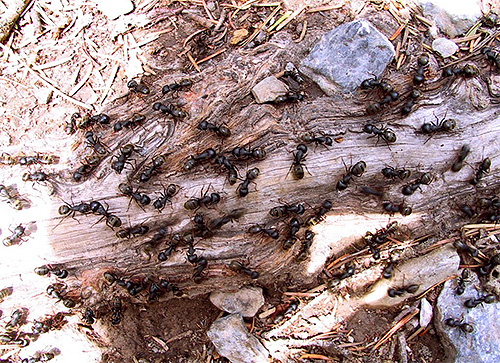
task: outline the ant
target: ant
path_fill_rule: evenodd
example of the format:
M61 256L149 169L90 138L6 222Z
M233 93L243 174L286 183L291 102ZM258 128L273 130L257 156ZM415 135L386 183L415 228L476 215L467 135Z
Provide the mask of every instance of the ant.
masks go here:
M156 111L160 111L165 114L169 114L174 117L177 118L184 118L188 116L187 112L183 110L172 104L165 104L158 102L157 102L153 104L153 109Z
M63 301L63 305L68 308L72 308L76 306L76 302L72 299L66 298L67 293L65 290L65 285L57 283L58 284L53 284L48 286L46 290L47 294L51 297L55 298L59 301Z
M115 132L117 132L121 131L124 127L127 128L132 128L137 125L145 121L146 120L146 116L142 115L143 114L134 113L131 119L125 120L127 121L119 122L115 123L115 124L113 128Z
M72 218L76 220L74 217L77 211L78 212L82 214L87 214L91 212L91 208L89 203L85 203L83 202L79 204L75 205L71 205L65 202L65 204L61 205L58 209L59 216L60 215L65 216L64 218L68 217L66 216L71 216Z
M139 83L133 79L127 82L127 86L130 90L132 92L137 93L141 93L146 95L150 93L150 91L148 87L146 85Z
M445 116L440 121L436 115L434 115L437 121L436 123L430 122L432 123L424 123L421 127L421 132L424 134L431 135L435 134L439 132L447 132L452 131L455 127L457 122L453 119L446 119L446 113Z
M160 241L164 239L167 235L168 234L168 230L164 227L159 227L157 231L150 240L146 243L145 242L145 247L150 247L151 249L155 247L159 244Z
M299 261L303 261L307 259L309 252L310 247L312 244L315 234L315 233L311 231L306 229L305 232L304 236L304 240L301 242L301 246L298 254L296 258Z
M0 164L7 165L14 165L18 162L16 157L12 157L10 154L3 152L4 153L0 154Z
M273 228L266 228L260 225L257 224L252 226L248 228L248 233L252 234L256 234L263 233L267 235L273 239L278 239L279 237L279 233L277 229Z
M224 156L221 155L216 157L215 162L216 164L224 166L227 169L228 173L228 181L230 185L232 185L236 183L238 179L238 174L237 169L229 160L229 159Z
M236 147L232 149L232 154L236 159L241 160L243 160L251 158L253 158L257 160L261 160L265 158L267 155L266 151L262 148L244 149L246 148L240 147Z
M463 303L466 308L474 308L484 302L485 303L489 304L494 303L496 299L494 295L492 294L486 294L488 295L481 296L476 299L472 298L467 300Z
M193 275L193 281L198 284L202 282L203 278L203 272L206 268L208 265L208 261L203 257L198 257L195 263L195 271Z
M303 224L306 226L312 226L316 225L325 219L325 215L330 211L333 205L331 201L329 200L325 200L318 211Z
M369 134L374 134L372 135L377 136L378 140L381 138L382 139L388 144L388 143L392 143L396 141L397 139L396 134L389 128L379 128L372 124L368 124L366 125L365 125L362 131Z
M249 169L246 174L246 179L239 185L237 189L237 193L240 197L244 197L248 195L249 192L248 187L251 181L255 180L258 176L260 174L260 170L256 167L255 168Z
M129 227L131 228L122 229L116 232L116 237L119 238L123 239L125 238L129 239L142 235L146 234L149 230L149 227L144 225L138 225L140 226Z
M393 167L389 166L382 169L381 172L384 177L388 179L392 179L393 180L397 178L401 180L408 179L411 175L411 171L404 168L402 169L397 169Z
M413 294L417 292L419 288L419 285L415 284L413 284L408 286L400 288L392 288L388 289L388 296L392 298L401 296L405 293Z
M82 315L82 320L86 325L90 325L94 324L96 316L91 308L87 307Z
M298 101L302 101L303 100L303 96L301 93L297 92L290 91L285 94L277 97L272 101L272 103L277 104L288 102Z
M298 145L297 146L297 151L294 155L294 161L291 166L290 169L294 178L297 179L302 179L304 176L304 171L303 167L304 167L303 161L305 161L305 154L306 154L308 150L306 145L304 144L300 144Z
M306 143L314 143L317 145L333 146L333 141L331 137L329 136L315 136L314 134L308 133L309 134L302 135L301 140Z
M241 262L236 261L232 261L228 264L228 268L234 271L243 273L247 275L252 279L256 279L261 275L256 271L252 270L244 266Z
M197 237L205 238L209 238L213 237L213 233L206 225L202 214L197 214L194 216L193 223L194 223L193 230L194 236Z
M42 172L37 172L33 173L24 173L22 177L23 182L24 181L43 182L48 181L49 177L46 173Z
M118 285L126 289L131 296L135 296L143 290L143 287L141 283L135 283L129 280L129 281L121 279L117 279L116 281Z
M375 246L380 245L387 241L389 235L393 233L398 227L398 222L395 221L387 225L386 227L376 231L375 234L368 231L363 238L366 244L369 248L371 253L373 254L373 258L377 260L380 258L380 254Z
M221 198L219 193L214 192L209 195L204 195L200 198L192 198L187 200L184 204L184 208L188 210L195 210L202 206L202 205L208 208L209 206L214 205L219 203ZM200 192L203 193L203 190Z
M159 261L166 261L171 254L175 250L182 240L183 238L179 233L175 233L170 240L168 244L168 246L166 250L160 252L158 256Z
M11 246L15 244L19 244L22 240L22 238L25 233L25 228L20 224L12 231L12 235L6 237L3 241L3 245L7 247Z
M398 205L390 201L386 201L381 205L383 205L383 209L388 212L392 215L398 211L401 215L406 216L410 215L412 212L412 208L402 203Z
M382 197L384 196L384 192L373 188L368 186L362 186L360 189L361 192L367 195L372 195L378 197Z
M122 305L121 300L117 297L115 297L112 302L111 307L112 314L111 319L111 324L114 325L118 325L121 321L122 315Z
M469 276L469 270L467 269L463 269L463 270L460 277L457 280L457 286L455 290L455 293L458 295L462 295L465 291L466 287L466 283L464 283L468 280Z
M402 194L407 195L412 195L416 190L420 188L420 185L424 184L425 185L429 185L433 180L433 175L427 172L423 174L418 178L418 179L409 184L405 185L402 189Z
M346 166L347 173L343 175L341 179L337 181L336 188L339 191L345 190L352 179L353 175L360 178L366 169L366 163L363 161L359 161L348 169Z
M182 80L177 83L177 82L163 86L162 90L162 94L164 95L172 91L179 91L183 89L188 88L193 84L191 80L187 79L182 79Z
M210 148L207 149L201 153L195 156L191 155L185 163L183 167L184 171L188 172L189 171L191 170L199 163L213 159L216 157L216 153L214 149Z
M391 262L388 266L386 266L382 272L382 276L387 279L389 279L393 276L393 272L394 266Z
M209 229L212 230L221 228L224 225L232 221L237 220L242 217L245 213L247 209L242 208L233 210L227 214L219 218L213 219L213 220L209 222Z
M223 137L227 137L231 136L231 132L229 128L228 127L223 125L219 126L213 124L206 121L202 121L198 124L197 128L204 131L210 131L215 133L219 136Z
M120 183L118 187L119 191L124 195L130 197L131 202L133 199L143 210L142 206L148 205L151 201L150 197L145 194L141 194L137 192L139 190L138 189L134 192L131 186L128 185L124 183Z
M475 185L477 185L482 178L483 178L485 174L489 173L491 165L491 159L488 157L481 161L475 173L475 176L470 180L470 184Z
M59 268L46 265L35 267L34 271L37 275L42 276L52 274L61 279L67 278L69 274L66 269L61 269Z
M37 155L35 156L24 156L20 157L18 161L19 165L26 166L36 164L43 164L48 165L57 163L59 159L57 156L51 155Z
M95 134L91 131L87 131L84 136L86 140L88 145L94 149L97 154L101 154L102 155L106 154L106 150L102 143L100 141L98 137L94 135Z
M457 172L461 170L463 166L463 162L470 152L470 146L466 144L461 147L457 160L452 164L451 170L454 172Z
M287 215L292 214L301 215L305 212L305 208L303 204L299 203L300 204L292 205L287 205L289 204L281 205L277 206L270 209L269 214L274 218L280 218Z
M84 177L88 177L92 172L99 164L101 160L100 156L94 154L86 158L86 163L81 165L73 174L73 178L76 182L80 182Z
M156 173L157 173L159 168L166 162L165 157L161 155L160 155L153 157L152 162L150 165L146 166L144 170L142 172L139 177L139 181L141 182L145 182L149 181L152 176Z
M23 208L23 204L21 199L15 196L10 192L9 191L5 185L1 184L0 185L0 197L4 198L4 199L13 209L18 210L22 210Z
M460 328L461 331L465 333L471 333L474 331L474 327L470 324L466 323L463 322L463 318L462 320L455 319L453 318L449 318L444 321L446 325L447 325L453 328L456 327Z
M118 156L116 161L112 163L111 168L120 174L123 170L127 161L135 150L135 149L134 145L130 144L126 144L120 148L120 155Z
M168 188L163 188L163 192L161 194L160 192L160 197L153 202L153 207L159 211L160 212L162 211L165 206L167 201L171 201L169 200L175 195L176 195L180 187L174 184L170 184L166 187Z
M295 243L297 239L295 235L297 234L300 229L301 225L301 224L298 219L294 217L289 222L290 229L289 232L289 236L283 243L282 247L285 251L286 250L290 249Z
M459 251L468 253L469 254L473 257L477 257L479 255L479 251L476 248L472 247L461 241L455 241L454 243L453 241L453 246Z

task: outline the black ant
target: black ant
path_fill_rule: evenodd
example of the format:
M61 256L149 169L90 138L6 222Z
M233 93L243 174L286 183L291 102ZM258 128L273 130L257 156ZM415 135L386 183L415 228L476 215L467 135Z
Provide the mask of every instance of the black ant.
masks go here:
M152 176L156 173L157 173L159 168L164 164L166 160L164 156L160 155L153 157L151 164L145 167L145 168L141 173L139 177L139 181L141 182L145 182L149 181Z
M115 297L112 302L111 307L112 314L111 319L111 324L113 325L117 325L121 322L122 314L122 305L121 300L117 297Z
M304 240L301 242L301 246L298 254L296 258L299 261L303 261L307 259L309 252L309 250L312 244L315 234L315 233L311 231L306 229L305 232L304 236Z
M258 234L262 233L267 235L273 239L278 239L279 237L279 233L277 229L273 228L266 228L260 225L256 224L248 228L248 233L253 234Z
M410 215L412 212L412 208L404 204L405 203L396 204L390 201L384 201L382 205L384 210L388 212L392 215L398 211L401 215L406 216Z
M167 186L168 187L163 189L163 191L160 195L160 197L153 202L153 207L159 211L160 213L162 210L165 206L167 201L168 201L175 195L176 195L180 187L174 184L170 184Z
M66 298L67 293L65 290L65 285L63 284L57 283L55 284L49 285L46 290L46 293L51 297L63 302L63 305L68 308L72 308L76 306L76 302L72 299Z
M446 115L442 118L444 119L439 120L437 116L434 115L437 121L436 123L424 123L421 127L421 131L423 134L432 135L439 132L448 132L453 130L454 129L456 125L456 121L453 119L446 119Z
M150 197L145 194L141 194L137 192L137 190L134 192L131 186L128 185L124 183L120 183L118 187L119 191L124 195L130 197L131 202L133 199L142 209L142 206L148 205L151 201Z
M116 232L116 236L117 238L126 239L124 238L130 239L138 236L146 234L149 230L149 227L144 225L137 225L139 226L129 227L131 228L122 229Z
M491 159L488 157L481 161L475 173L475 176L470 180L470 184L475 185L477 185L482 178L483 178L485 174L489 173L491 165Z
M488 295L481 296L476 299L472 298L467 300L463 303L466 308L474 308L483 303L491 304L497 300L493 294L486 294Z
M300 144L298 145L297 146L297 151L294 155L294 161L291 166L290 169L294 178L297 179L302 179L304 176L304 166L303 161L305 161L305 154L306 154L308 150L306 145L304 144Z
M352 179L353 175L360 178L366 169L366 163L363 161L359 161L348 169L346 166L347 173L343 175L341 179L337 181L336 188L339 191L345 190Z
M172 91L179 91L183 89L188 88L192 85L192 81L188 79L182 79L182 80L177 83L177 82L163 86L162 90L162 94L164 95Z
M306 143L314 143L317 145L333 146L333 141L331 137L329 136L316 136L312 134L309 133L304 135L301 138L302 141Z
M330 211L333 205L331 201L329 200L324 200L320 208L315 214L315 215L309 218L304 224L306 226L312 226L316 225L325 219L325 215Z
M253 158L257 160L261 160L265 158L267 155L266 151L262 148L244 149L246 148L240 147L236 147L232 150L232 154L236 159L243 160Z
M22 200L24 199L19 198L9 191L5 185L1 184L0 185L0 197L2 197L13 209L17 210L21 210L23 209L23 205Z
M149 88L145 85L140 83L136 83L138 82L134 80L131 80L127 82L127 86L132 92L137 93L145 94L145 95L150 93L150 92Z
M272 103L277 104L288 102L301 101L303 100L303 96L301 93L297 92L290 91L285 94L277 97L272 101Z
M433 177L430 173L426 172L421 175L418 179L406 185L402 188L402 194L407 195L412 195L416 190L420 188L420 185L428 185L433 181Z
M294 217L289 222L290 229L288 238L283 242L282 247L285 251L291 248L295 243L297 239L296 235L300 229L301 225L301 224L298 219Z
M237 193L240 197L244 197L248 195L249 192L248 187L251 181L255 180L258 176L260 174L260 170L259 169L255 167L256 168L249 169L246 174L246 179L239 185L237 189Z
M202 121L198 124L197 128L204 131L210 131L215 133L219 136L223 137L227 137L231 136L231 132L229 128L226 126L222 125L218 126L214 124L210 123L206 121Z
M188 159L184 164L183 169L187 172L191 170L197 165L202 162L205 162L215 158L216 157L216 153L214 149L210 148L209 148L197 155L191 155Z
M188 210L195 210L202 206L208 207L219 203L221 198L219 193L214 192L209 195L204 194L201 198L191 198L187 200L184 204L184 208ZM203 189L201 192L203 193Z
M146 116L142 115L143 114L134 113L132 117L126 121L120 122L115 123L114 127L113 128L115 132L121 131L124 127L127 128L132 128L137 125L145 121L146 120Z
M457 160L452 164L451 170L454 172L457 172L461 170L463 166L463 162L470 152L470 146L466 144L461 147Z
M387 279L389 279L393 276L393 272L394 266L391 262L390 264L386 266L382 272L382 276Z
M452 318L449 318L444 321L446 325L452 327L452 328L457 327L463 332L466 333L471 333L474 331L474 327L471 324L465 323L461 320L456 319Z
M380 258L380 254L376 247L378 245L380 245L387 241L389 235L393 233L398 227L398 222L393 222L385 226L387 227L376 231L374 235L372 232L367 232L363 238L366 244L369 248L371 253L373 254L373 258L377 260Z
M89 203L86 203L82 202L82 203L75 205L71 205L67 203L66 203L58 208L58 213L66 218L67 216L71 216L74 220L75 219L74 217L77 212L83 214L87 214L92 212L91 208Z
M228 181L230 185L232 185L236 183L238 179L238 175L237 168L231 163L229 159L224 156L220 155L216 157L215 162L216 164L224 166L227 169L228 173Z
M193 219L194 226L193 227L193 233L195 237L208 238L209 238L213 237L213 233L206 225L202 214L196 214Z
M37 155L33 156L24 156L20 157L18 163L23 166L27 166L35 164L42 164L46 165L55 164L57 163L59 159L57 156L51 155Z
M211 230L218 229L222 227L224 225L232 221L238 220L240 218L245 214L246 210L247 209L241 208L239 209L235 209L219 218L214 219L209 222L208 228Z
M375 126L372 124L368 124L363 127L363 132L377 136L378 140L382 139L387 143L392 143L396 141L397 139L396 134L389 128L379 128Z
M6 165L10 165L10 166L14 165L18 163L18 161L16 157L12 157L10 154L3 152L0 155L0 164Z
M183 237L178 233L174 233L176 234L173 234L168 244L168 247L164 250L159 253L158 256L159 261L166 261L171 254L177 247L183 239ZM156 236L160 237L158 233L154 235L153 240ZM164 237L162 232L161 237L162 238ZM165 233L166 235L166 230Z
M411 175L411 171L403 168L404 169L397 169L393 167L389 166L382 169L381 172L384 177L388 179L393 179L393 180L397 178L401 180L408 179Z
M400 288L392 288L388 289L388 296L392 298L398 297L406 293L413 294L417 292L419 288L419 285L415 284L414 284Z
M95 169L99 164L101 160L101 157L95 154L92 155L86 158L86 163L83 164L75 170L72 175L73 179L77 182L79 182L84 178L88 177Z
M71 117L69 123L68 121L65 128L65 132L70 135L75 133L75 128L82 129L87 129L95 124L106 125L110 123L110 119L108 115L102 113L100 114L89 116L87 115L83 117L78 113L74 113Z
M59 267L53 267L49 265L44 265L35 268L34 271L37 275L42 276L52 274L61 279L67 278L69 274L67 270L58 268Z
M241 262L236 261L232 261L228 264L228 268L234 271L243 273L247 275L252 279L256 279L261 275L256 271L252 270L244 266Z
M20 224L12 231L12 235L6 237L3 241L3 245L8 247L17 244L24 240L21 238L24 236L25 232L25 227L24 227Z
M290 205L286 204L277 206L270 209L269 214L274 218L280 218L287 215L292 214L302 215L305 211L305 208L303 204L299 203L300 204Z
M466 283L464 283L468 280L469 276L469 270L467 269L463 269L463 270L460 277L457 280L457 286L455 290L455 293L458 295L462 295L465 291L466 287Z
M195 271L193 275L193 281L198 284L202 282L204 276L203 272L206 268L208 266L208 262L205 257L200 257L196 260L195 265Z
M476 248L472 247L461 241L455 241L453 244L454 247L459 251L468 253L472 257L476 257L479 255L479 251Z
M24 181L43 182L47 181L49 180L49 176L46 173L42 172L36 172L34 173L24 173L22 177L23 182Z
M188 116L187 112L172 104L165 104L158 102L157 102L153 104L153 109L157 111L159 110L160 111L165 114L169 114L175 118L184 118Z
M118 157L114 156L118 159L116 161L112 163L111 168L120 174L123 170L130 157L135 150L135 149L134 145L130 144L126 144L120 148L120 154Z
M101 155L106 154L106 149L100 141L98 137L91 131L87 131L84 136L86 140L88 145L94 149L96 153L101 154Z

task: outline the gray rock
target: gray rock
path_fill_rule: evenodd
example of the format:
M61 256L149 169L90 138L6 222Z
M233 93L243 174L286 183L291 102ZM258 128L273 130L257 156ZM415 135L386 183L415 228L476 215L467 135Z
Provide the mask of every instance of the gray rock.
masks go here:
M459 47L458 47L456 43L446 38L436 38L432 43L432 49L437 52L444 58L450 57L452 55L457 51Z
M395 267L393 273L393 277L389 279L381 279L374 285L372 289L363 299L367 305L375 307L387 307L397 305L409 297L420 294L433 285L449 277L458 273L460 259L455 249L450 246L445 246L429 253L423 256L411 259ZM387 295L390 288L398 289L409 286L414 284L418 285L418 290L413 294L408 293L392 298Z
M134 10L134 6L131 0L100 0L97 1L98 9L106 16L110 19L113 20L121 16L129 13Z
M288 87L274 76L269 76L261 81L256 85L252 89L252 93L258 103L272 102L279 96L285 95L288 91Z
M299 70L313 80L328 95L332 96L339 90L346 93L354 91L364 79L370 78L381 74L395 54L394 48L387 38L371 25L368 21L361 19L341 25L325 34L306 58L302 61Z
M434 324L444 346L450 361L457 363L496 363L500 361L500 303L483 304L472 309L464 308L464 302L471 298L477 298L481 293L476 290L475 286L479 286L479 280L474 272L466 283L465 292L461 295L456 295L455 291L457 284L455 279L446 282L436 302ZM474 332L466 333L458 327L449 327L443 322L449 318L458 319L473 326Z
M447 35L453 38L466 32L481 16L481 11L479 3L475 1L460 1L438 0L415 0L415 2L421 6L424 17L435 22L438 28Z
M253 317L264 303L262 288L258 287L244 287L234 292L212 292L210 295L210 301L220 309L230 313L238 313L245 317Z
M432 306L425 297L420 300L420 310L419 321L419 325L424 328L431 322L433 314L432 310Z
M268 363L268 359L269 353L256 337L250 334L244 324L241 314L232 314L228 316L220 318L213 322L209 330L207 331L207 335L214 345L219 354L227 358L233 363Z

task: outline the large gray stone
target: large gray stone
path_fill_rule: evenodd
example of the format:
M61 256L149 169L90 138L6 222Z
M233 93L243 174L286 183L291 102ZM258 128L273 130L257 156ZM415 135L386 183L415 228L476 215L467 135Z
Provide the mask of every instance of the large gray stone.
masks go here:
M434 324L441 338L450 362L459 363L496 363L500 362L500 303L483 304L471 309L465 307L464 302L469 299L479 297L481 293L476 290L476 286L481 286L475 273L471 273L470 281L466 281L466 289L462 295L456 295L455 290L457 286L456 278L445 283L436 303L435 310ZM449 318L457 319L474 326L474 333L465 333L457 327L449 327L443 322Z
M380 279L363 299L366 304L373 307L389 307L400 303L411 296L416 296L435 284L440 282L449 277L457 274L459 265L460 259L455 249L450 246L444 246L425 255L411 259L395 267L393 273L393 277L389 279ZM419 285L418 290L413 294L406 293L401 296L392 298L388 296L388 290L391 288L397 289L414 284Z
M207 332L207 335L214 345L219 354L227 358L233 363L268 363L268 359L269 353L256 337L250 334L244 324L241 314L232 314L225 317L220 318L213 322L210 328Z
M415 2L421 6L424 17L434 22L439 29L452 38L456 37L466 32L481 16L481 10L479 2L471 0L460 1L452 0L415 0Z
M245 317L253 317L264 303L264 300L262 288L258 287L245 287L233 292L221 292L217 291L210 294L210 301L220 309L230 313L238 313Z
M368 21L361 19L341 25L325 34L306 58L302 62L299 70L313 80L326 94L331 96L340 91L347 93L355 90L361 83L365 79L380 75L394 56L395 52L393 46L386 37L371 25Z

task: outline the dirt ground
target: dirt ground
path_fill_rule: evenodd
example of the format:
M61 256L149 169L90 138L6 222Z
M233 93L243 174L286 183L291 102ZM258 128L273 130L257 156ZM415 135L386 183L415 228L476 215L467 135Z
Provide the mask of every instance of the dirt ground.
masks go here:
M19 168L6 165L9 156L25 154L55 154L60 158L58 164L47 166L50 171L69 178L86 154L82 134L67 135L67 127L73 113L109 113L114 122L123 116L114 114L126 101L134 110L151 112L152 99L145 103L141 95L128 92L127 82L132 79L159 90L167 73L174 83L187 77L194 81L193 89L178 96L179 106L189 105L191 114L209 115L211 110L203 109L203 100L226 96L212 74L203 73L204 68L212 70L229 59L245 58L240 62L252 62L252 54L259 55L280 44L280 37L290 37L297 43L312 44L315 36L363 14L389 38L400 25L390 11L405 11L393 2L330 2L326 5L313 1L309 8L297 13L286 26L269 34L259 33L257 28L267 18L275 20L289 7L293 12L303 4L291 2L277 7L257 1L237 9L244 4L235 2L183 1L146 0L136 2L135 10L130 14L112 22L92 4L84 1L55 1L43 0L30 3L1 52L0 111L3 121L0 125L0 142L2 153L2 179L21 195L26 195L24 220L43 220L35 211L30 215L30 204L39 205L47 201L51 186L34 186L20 183ZM211 304L206 293L192 293L190 298L162 298L148 303L130 298L115 286L91 286L103 294L93 302L97 321L92 327L85 326L80 319L82 309L74 309L74 319L61 328L67 333L85 335L97 351L102 352L101 362L226 362L216 352L204 333L221 312ZM375 353L364 347L377 340L390 329L401 309L359 310L339 328L331 339L334 346L346 349L347 353L324 346L306 346L298 350L293 359L300 362L339 361L399 361L393 340ZM306 304L314 294L305 297L300 294L326 282L332 271L313 277L312 282L299 287L289 276L276 276L276 283L264 284L266 303L262 312L277 307L277 312L266 318L247 319L248 325L257 336L287 319L293 313L290 302ZM410 362L443 362L444 351L434 329L430 327L407 343ZM67 310L53 303L40 288L32 300L26 330L34 318ZM105 294L114 294L123 298L123 318L118 326L109 322L112 299ZM415 35L406 40L408 52L420 50L426 27L412 19ZM227 107L227 114L237 114L253 101L247 90L242 90L236 102ZM18 348L1 349L1 358L11 362L27 356ZM247 39L255 30L255 37L246 48L234 38L236 29L248 29ZM6 208L7 214L1 227L4 237L10 227L18 223L14 211ZM3 321L7 322L16 302L5 301ZM71 198L69 184L60 183L55 193ZM33 253L31 265L43 265L42 249ZM312 100L322 92L309 82L307 96ZM119 137L107 135L104 140L107 145L119 145ZM227 77L237 81L241 76L236 65ZM64 355L64 346L58 346L62 353L53 360L63 362L70 354ZM277 105L276 115L286 114L288 105ZM101 261L90 261L96 264L94 273L102 277ZM428 297L432 304L438 293L433 292ZM193 125L179 125L177 133ZM411 68L402 57L402 69ZM92 190L88 187L83 195L92 196ZM67 284L78 287L78 280ZM287 290L298 294L282 295ZM298 53L307 54L305 46ZM416 327L406 327L409 334ZM258 62L256 69L265 66ZM8 265L15 272L17 267ZM396 63L390 69L395 72Z

